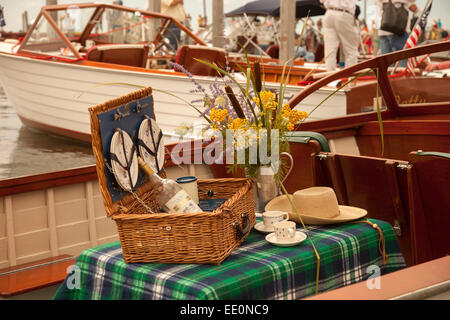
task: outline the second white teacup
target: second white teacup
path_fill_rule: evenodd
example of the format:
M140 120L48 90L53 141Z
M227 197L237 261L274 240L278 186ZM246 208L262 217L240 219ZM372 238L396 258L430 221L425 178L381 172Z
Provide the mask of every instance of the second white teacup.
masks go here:
M295 239L296 231L296 223L293 221L282 221L274 224L275 235L278 242L279 241L290 241L294 239Z
M263 213L262 218L263 216L264 225L267 230L273 230L274 228L274 224L281 221L285 221L289 219L289 216L287 212L279 211L267 211Z

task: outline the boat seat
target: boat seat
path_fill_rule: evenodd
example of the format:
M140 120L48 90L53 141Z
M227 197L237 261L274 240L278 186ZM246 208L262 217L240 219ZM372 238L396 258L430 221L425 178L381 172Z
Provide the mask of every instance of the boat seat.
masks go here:
M54 257L3 269L0 270L0 297L7 298L58 284L63 282L67 275L67 268L75 263L76 258L69 255L62 255Z
M178 50L176 59L176 63L184 67L187 71L193 75L212 76L222 76L221 74L212 68L205 64L194 59L199 59L207 62L216 64L219 68L226 69L227 62L225 50L220 48L195 45L183 45Z
M274 44L267 48L265 52L272 58L277 59L279 58L279 46Z
M312 164L311 154L314 154L320 152L330 152L330 147L328 141L321 133L309 131L293 131L285 133L286 137L289 142L290 148L289 152L294 160L294 165L292 171L283 183L287 191L290 193L313 186L314 184L313 176L311 172Z
M108 44L104 45L97 45L90 48L86 53L86 59L90 61L95 61L129 66L140 67L145 68L147 62L149 50L149 46L146 44Z
M320 64L324 58L324 44L321 42L319 42L314 53L315 58L314 62L319 62Z
M450 254L450 184L450 153L434 152L419 152L410 152L409 161L412 166L408 173L409 191L409 198L411 210L411 219L412 235L415 249L414 256L416 263L421 263L442 257L446 255Z
M237 43L235 48L237 52L241 52L245 51L247 54L259 54L259 52L256 47L258 43L257 35L255 34L250 36L242 35L238 35L236 41Z
M355 155L322 152L317 154L313 155L313 164L314 186L327 186L333 188L336 194L339 204L363 208L368 211L368 217L388 221L393 227L396 232L401 249L407 265L413 265L409 210L408 197L408 181L407 176L408 162L404 161Z

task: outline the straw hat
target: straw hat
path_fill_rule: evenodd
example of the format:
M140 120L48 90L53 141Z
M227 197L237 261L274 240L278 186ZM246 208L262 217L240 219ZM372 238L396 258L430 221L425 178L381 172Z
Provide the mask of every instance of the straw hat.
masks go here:
M295 191L297 192L290 196L298 210L301 218L305 224L320 225L341 223L359 219L367 215L367 211L363 209L355 207L339 205L335 193L333 189L328 187L313 187ZM289 213L290 220L300 222L286 195L282 195L273 199L266 205L265 210L269 211L273 210L284 211Z

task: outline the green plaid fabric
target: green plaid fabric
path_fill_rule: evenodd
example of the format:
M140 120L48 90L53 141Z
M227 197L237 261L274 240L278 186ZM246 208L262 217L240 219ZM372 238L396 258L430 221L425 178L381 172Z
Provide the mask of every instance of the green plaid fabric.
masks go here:
M139 264L125 264L119 242L110 243L85 250L76 261L73 273L69 274L54 296L54 299L192 299L299 299L315 294L317 259L309 239L294 247L281 247L273 246L265 240L265 235L253 230L246 239L220 266L193 264L161 264L157 263ZM319 293L369 279L373 265L379 266L381 275L403 268L405 264L396 237L390 224L379 220L369 220L377 224L383 232L388 259L385 266L379 250L379 231L365 222L317 227L308 227L309 233L320 255Z

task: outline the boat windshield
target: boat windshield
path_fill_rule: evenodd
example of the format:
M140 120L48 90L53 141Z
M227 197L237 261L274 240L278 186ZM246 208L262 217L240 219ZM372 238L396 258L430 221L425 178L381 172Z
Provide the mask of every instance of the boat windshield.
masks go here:
M36 24L30 35L22 45L21 50L31 51L36 53L54 56L70 56L75 57L73 53L60 35L57 31L49 22L43 15L39 15L39 20Z
M75 51L80 52L95 45L112 44L154 43L155 47L164 45L167 54L176 54L178 48L183 44L196 43L195 39L181 29L172 24L170 19L163 17L145 15L142 11L123 10L106 6L80 7L73 5L57 10L49 10L39 15L37 23L33 28L29 37L28 36L20 49L55 56L75 57L68 44L69 40Z
M72 41L78 40L83 31L86 27L91 17L95 10L95 8L80 8L75 5L70 5L67 9L58 11L50 12L49 14L57 24L59 29Z
M401 64L407 65L409 68L403 71L409 72L408 76L399 78L395 77L389 78L395 98L400 107L431 103L446 102L450 102L450 91L447 89L450 88L450 51L437 52L429 55L422 55L405 60L398 60L399 65L398 69L402 69ZM415 70L412 76L410 70Z
M119 44L134 43L142 41L155 41L157 34L166 19L154 18L141 15L139 11L133 12L120 11L115 9L106 8L100 19L96 24L93 30L89 36L89 39L97 42L106 43L115 43Z
M75 56L62 36L63 33L76 49L78 49L76 44L87 25L95 9L96 8L83 8L81 9L76 6L70 6L63 10L48 12L49 19L42 13L37 17L38 21L32 30L30 35L22 45L21 50L25 50L53 56L62 56L70 58L75 58ZM50 23L50 18L54 24Z
M106 8L98 21L95 21L95 26L90 33L86 42L86 48L93 44L123 44L148 43L154 43L157 48L162 43L170 54L176 54L178 48L183 44L189 44L194 42L186 32L171 24L171 20L168 19L145 15L138 11L131 12L118 10L113 8Z

